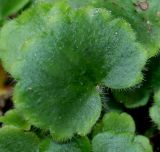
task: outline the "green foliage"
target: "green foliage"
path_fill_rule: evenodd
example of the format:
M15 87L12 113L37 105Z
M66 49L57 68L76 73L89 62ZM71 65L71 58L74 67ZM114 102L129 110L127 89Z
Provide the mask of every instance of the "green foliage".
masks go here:
M130 23L130 24L135 31L137 35L138 40L143 44L148 53L150 57L154 56L159 52L160 48L160 42L159 44L160 38L159 34L160 32L160 21L159 23L160 17L160 1L158 0L131 0L106 0L108 1L100 0L83 0L79 1L75 0L67 0L70 4L72 6L75 8L80 7L87 5L91 5L96 7L100 7L108 9L115 17L118 17L123 18ZM58 0L47 0L51 2L55 2ZM45 0L43 0L36 0L41 2Z
M129 133L134 134L135 130L135 125L133 120L131 116L125 113L120 113L122 114L116 113L112 112L114 113L109 113L104 116L103 119L102 123L103 129L101 130L106 131L114 132L115 134L124 133Z
M146 137L138 135L136 136L134 132L135 132L135 125L133 120L128 114L124 113L123 112L120 116L118 113L109 113L104 116L102 124L103 124L102 130L103 132L98 134L94 137L92 142L93 146L93 152L152 152L152 148L150 144L148 139Z
M3 152L38 152L39 149L38 144L38 140L36 136L32 133L23 132L22 130L12 127L5 127L0 129L0 151Z
M160 30L160 1L158 0L111 0L103 1L105 0L99 0L97 6L100 7L104 7L111 11L116 17L121 17L123 18L130 23L132 27L135 31L137 35L138 40L143 44L147 51L149 56L151 57L156 55L158 52L160 48L160 42L159 44L160 38L160 34L159 36Z
M55 142L50 139L46 139L41 142L40 147L40 152L90 152L91 150L90 142L89 141L87 137L86 138L84 137L85 138L75 139L73 140L75 141L70 141L69 143L59 144Z
M149 109L150 117L159 130L160 128L160 56L157 55L160 49L160 0L154 0L68 0L0 0L0 59L5 70L14 78L16 82L13 92L13 109L5 113L0 119L3 127L0 130L0 152L90 152L153 152L152 147L148 138L141 135L136 135L137 132L133 118L124 111L144 106ZM153 106L148 108L149 104L153 100ZM150 127L149 130L154 129Z
M116 134L121 134L125 133L134 134L135 130L135 125L134 121L131 116L126 113L108 112L110 113L105 114L101 122L97 124L96 125L93 130L93 134L94 136L98 134L98 133L105 132L110 132Z
M151 63L152 68L151 73L151 81L150 79L152 87L154 96L153 97L154 102L152 108L151 106L149 113L150 111L150 116L152 120L160 130L160 114L159 116L160 108L160 80L159 82L160 78L160 58L159 56L155 58L154 59L152 65Z
M131 108L135 108L146 105L148 103L150 95L150 91L151 92L149 88L145 86L141 86L141 87L128 90L122 91L115 91L114 89L113 94L117 102L123 103L126 106L124 107Z
M22 14L21 16L5 25L2 30L0 35L1 53L1 58L6 69L16 78L18 82L15 88L14 95L14 101L17 108L22 110L27 120L32 124L38 127L50 129L54 137L58 140L62 140L70 138L76 133L83 135L87 134L100 116L101 108L101 101L96 89L97 84L103 83L110 88L128 88L140 82L143 77L141 72L146 61L146 53L141 45L136 42L134 33L128 24L124 20L118 19L113 19L109 12L104 9L97 9L89 7L74 10L65 3L60 3L53 5L49 3L40 3ZM10 33L14 33L12 36Z

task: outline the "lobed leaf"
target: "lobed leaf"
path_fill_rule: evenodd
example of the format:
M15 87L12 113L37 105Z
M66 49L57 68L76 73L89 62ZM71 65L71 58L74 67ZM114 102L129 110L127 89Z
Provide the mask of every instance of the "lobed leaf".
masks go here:
M115 112L111 112L107 114L103 117L102 126L103 124L103 131L106 132L111 131L109 132L114 132L115 134L124 133L129 133L134 134L135 130L135 125L134 121L132 117L126 113L122 113L120 114Z
M135 136L135 125L133 120L131 116L125 113L120 114L118 113L109 113L104 116L103 121L101 127L102 131L97 134L96 132L96 136L93 139L92 144L93 148L93 152L151 152L153 151L149 141L146 137L138 135L139 136Z
M136 42L135 36L131 28L124 20L118 19L113 19L109 12L104 9L97 9L89 7L75 10L70 7L66 2L53 4L49 3L40 3L24 13L15 20L10 22L3 27L0 36L0 48L2 51L1 56L3 63L6 68L18 81L14 93L14 101L17 108L22 110L26 119L32 124L41 128L50 129L54 137L58 140L64 140L70 138L76 133L83 136L88 133L99 117L101 112L101 104L100 97L96 89L96 85L103 83L108 87L118 89L130 87L140 82L143 77L141 72L145 64L147 57L146 53L141 45ZM11 32L16 34L10 35Z
M110 132L116 134L134 134L135 130L135 125L134 121L132 117L126 113L110 112L108 113L106 113L103 118L99 123L97 123L93 129L93 134L94 136L98 134L99 133L106 132Z

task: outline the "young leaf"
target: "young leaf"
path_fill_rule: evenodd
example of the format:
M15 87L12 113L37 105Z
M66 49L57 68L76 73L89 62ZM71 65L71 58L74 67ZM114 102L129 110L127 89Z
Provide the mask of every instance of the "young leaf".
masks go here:
M70 138L76 133L83 135L87 134L100 116L101 108L101 103L100 98L95 88L98 84L103 83L108 87L117 89L130 87L138 83L142 80L142 70L147 58L146 53L141 45L136 42L134 33L128 24L124 20L118 19L112 19L110 13L104 9L97 9L89 7L75 10L71 8L65 3L58 3L54 5L47 3L40 3L23 14L17 19L5 25L1 32L0 41L2 51L1 56L6 68L18 81L14 94L14 100L17 108L21 109L27 119L32 124L41 128L50 129L54 136L58 140L62 140ZM18 39L9 33L17 33Z
M29 130L30 128L30 126L26 120L24 119L23 114L16 110L12 110L8 111L5 115L6 116L0 117L0 122L1 122L5 125L14 126L22 129Z
M135 125L134 121L131 116L126 113L121 113L121 114L113 112L106 114L103 118L102 124L103 128L103 131L106 132L111 131L109 132L114 132L116 134L123 133L127 133L134 134L135 130Z
M5 127L0 129L0 151L3 152L37 152L39 151L38 140L36 136L32 133L23 132L22 130L16 128L10 127Z
M74 140L67 143L61 144L55 142L50 139L47 139L43 140L41 144L40 145L40 152L90 152L91 150L90 142L89 141L87 137L86 138L84 137L85 138L75 139Z
M105 114L102 120L98 123L97 123L93 129L93 134L94 136L98 134L98 133L105 132L109 132L117 134L125 134L123 133L130 134L134 134L135 130L135 125L134 121L131 116L126 113L121 113L121 114L117 112L110 112L106 114Z
M103 133L100 133L96 135L93 139L92 144L93 148L93 152L137 152L152 152L152 148L147 138L143 136L135 136L135 125L133 119L128 114L124 113L123 112L120 116L118 113L109 113L104 116L101 128Z

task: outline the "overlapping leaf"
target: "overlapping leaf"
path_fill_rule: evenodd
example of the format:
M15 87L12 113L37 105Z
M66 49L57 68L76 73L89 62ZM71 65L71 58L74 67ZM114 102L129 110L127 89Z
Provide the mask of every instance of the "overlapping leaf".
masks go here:
M120 91L113 91L113 94L117 102L123 103L126 106L124 107L131 108L135 108L146 105L148 103L150 95L150 91L151 92L149 88L143 85L139 88L135 88L130 90Z
M93 152L152 152L152 148L149 142L149 141L146 137L138 135L139 136L135 136L134 134L135 130L135 125L132 118L128 115L124 113L120 115L117 113L108 113L110 114L106 114L103 120L102 129L102 133L97 134L94 138L92 142L93 146Z
M38 138L32 133L23 132L22 130L16 128L10 127L5 127L0 129L0 151L3 152L38 152L39 150L38 142Z
M91 150L90 142L89 141L87 137L85 139L85 137L83 138L75 139L67 143L61 144L55 142L50 139L46 139L42 141L42 143L40 145L40 152L90 152Z
M92 5L92 6L105 8L111 11L116 17L120 17L123 18L130 23L132 27L135 31L137 35L138 40L142 43L148 52L148 54L150 57L154 56L159 52L160 48L160 42L159 44L160 38L159 34L160 32L160 1L158 0L129 0L131 1L125 0L106 0L108 1L100 0L86 0L78 1L78 2L74 0L68 0L68 1L73 8L82 7L86 5ZM56 0L48 0L52 3L58 1ZM36 0L39 1L44 1L42 0Z
M148 52L149 57L150 56L153 56L157 54L160 48L160 34L159 36L160 30L160 1L158 0L113 0L109 0L105 1L102 0L98 1L97 2L97 7L104 7L111 11L116 17L122 17L131 24L132 28L134 29L137 34L137 36L138 40L142 43Z

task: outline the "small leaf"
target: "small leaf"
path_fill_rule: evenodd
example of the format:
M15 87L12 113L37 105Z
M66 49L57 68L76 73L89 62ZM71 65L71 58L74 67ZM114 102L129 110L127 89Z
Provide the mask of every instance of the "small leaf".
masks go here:
M102 121L101 121L95 125L93 129L93 133L92 135L94 136L98 134L98 133L105 132L111 132L117 134L125 134L123 133L130 134L134 134L135 130L135 124L133 119L130 115L126 113L110 112L108 113L106 113L103 118Z
M7 125L11 126L14 126L22 129L29 130L30 128L30 126L26 120L24 119L23 114L16 110L12 110L8 111L5 115L6 116L0 117L0 122L3 122L3 124L9 126Z
M147 138L143 136L135 136L135 125L133 120L131 116L125 113L120 114L118 113L113 113L113 112L105 115L102 122L100 126L101 126L101 132L95 134L97 135L93 138L92 144L93 148L93 152L138 152L152 152L152 148ZM100 129L98 130L99 132L100 130Z
M10 127L5 127L0 129L0 151L5 152L38 152L39 150L38 144L38 140L36 136L32 133L23 132L22 130L16 128Z
M131 108L136 108L141 106L145 106L148 102L149 101L150 93L151 91L147 88L144 86L139 87L141 88L129 89L131 90L118 91L114 90L116 91L112 91L113 94L117 102L122 103L126 106L124 107Z
M122 133L129 133L134 134L135 130L135 125L134 121L131 116L126 113L120 113L122 114L112 112L107 114L103 117L102 124L104 133L105 132L107 131L108 133L108 131L113 132L116 134L117 132L117 134Z

